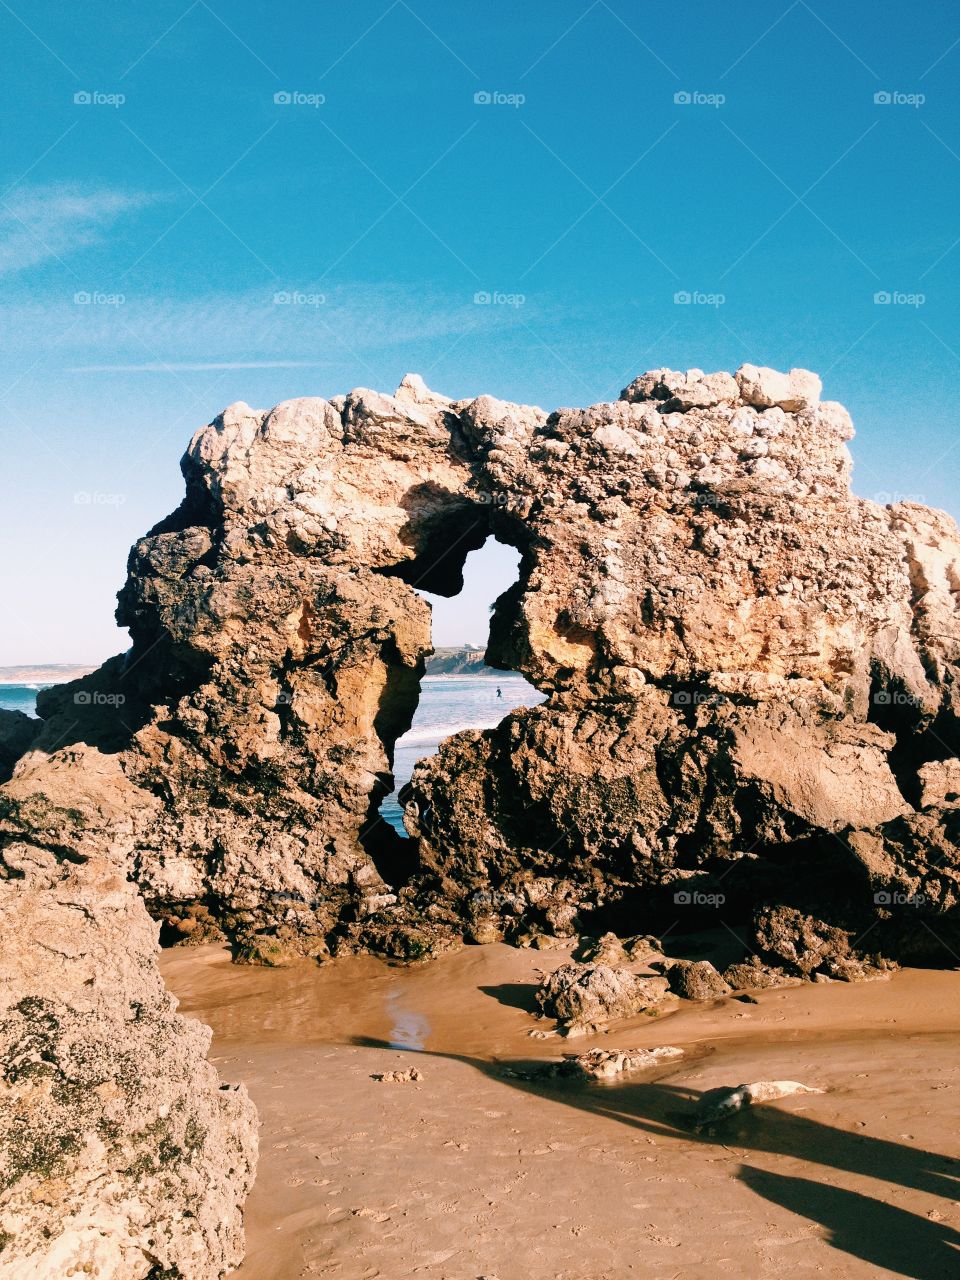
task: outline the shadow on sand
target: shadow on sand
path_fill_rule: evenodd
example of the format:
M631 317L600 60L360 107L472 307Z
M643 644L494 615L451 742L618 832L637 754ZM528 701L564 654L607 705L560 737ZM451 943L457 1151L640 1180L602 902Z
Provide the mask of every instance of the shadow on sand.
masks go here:
M740 1113L711 1132L696 1133L693 1125L705 1094L691 1088L663 1083L663 1074L651 1083L587 1084L525 1080L503 1074L505 1069L522 1073L543 1064L525 1060L490 1062L468 1056L420 1051L425 1055L468 1064L483 1074L526 1093L622 1123L660 1137L673 1137L709 1147L723 1145L802 1161L955 1202L960 1200L960 1160L837 1128L773 1107L760 1107ZM833 1247L874 1266L913 1280L953 1280L960 1275L960 1233L946 1223L895 1207L870 1196L817 1181L770 1172L743 1163L737 1176L742 1183L765 1199L821 1225ZM359 1036L351 1042L365 1047L390 1048L387 1042Z

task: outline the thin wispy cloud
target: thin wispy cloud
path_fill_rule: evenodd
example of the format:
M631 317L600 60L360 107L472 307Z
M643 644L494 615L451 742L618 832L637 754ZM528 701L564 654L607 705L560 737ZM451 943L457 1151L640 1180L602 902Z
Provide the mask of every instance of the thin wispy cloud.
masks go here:
M320 367L323 362L313 361L290 361L274 360L276 361L168 362L149 362L138 364L104 364L68 367L67 372L79 374L107 372L195 372L225 370L272 369L289 368L311 368Z
M0 354L33 362L38 354L69 374L190 372L321 367L347 357L353 362L378 351L428 341L447 346L462 336L515 329L523 323L539 323L534 299L519 308L475 303L473 290L434 292L412 286L361 284L336 286L325 293L313 292L310 283L280 292L270 287L233 294L211 294L181 298L127 293L99 293L89 287L77 291L77 280L66 279L59 289L0 299ZM83 277L84 287L96 283Z
M49 186L21 185L0 201L0 277L12 275L52 261L64 261L80 250L100 244L120 220L133 214L154 202L155 197L144 193L132 193L104 188L89 190L70 183Z

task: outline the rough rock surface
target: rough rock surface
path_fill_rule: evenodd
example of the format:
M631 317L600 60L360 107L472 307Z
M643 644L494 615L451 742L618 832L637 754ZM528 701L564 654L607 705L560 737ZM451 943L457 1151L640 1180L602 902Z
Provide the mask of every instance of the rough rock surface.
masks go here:
M785 969L765 964L756 956L752 956L746 961L729 966L723 973L723 979L732 991L748 991L775 988L800 984L800 978L787 973Z
M570 1078L605 1082L617 1080L624 1075L638 1071L662 1066L683 1057L685 1050L672 1046L663 1046L649 1049L605 1050L597 1048L582 1054L566 1054L561 1060L521 1068L504 1066L499 1073L503 1078L539 1081Z
M673 961L667 974L671 992L686 999L695 1000L704 1000L718 998L730 993L731 987L709 961L680 961Z
M569 1036L581 1035L612 1021L631 1017L662 1004L668 985L664 978L639 975L628 969L601 964L585 964L570 962L562 965L545 979L536 993L537 1003L545 1016L556 1018L559 1026Z
M243 1088L221 1085L206 1056L211 1033L205 1026L175 1014L175 1002L165 991L155 962L156 928L125 873L104 857L75 863L39 846L10 844L3 854L8 879L0 880L0 922L4 943L0 959L0 1273L7 1280L93 1275L119 1280L214 1280L239 1263L243 1252L241 1207L253 1178L257 1146L255 1111Z
M789 907L764 908L757 916L755 933L757 942L766 958L783 967L789 973L805 978L818 977L851 981L875 976L887 969L897 966L877 955L864 956L856 954L850 930L839 928Z
M587 1079L602 1080L611 1080L628 1073L660 1065L683 1057L685 1050L672 1046L662 1046L648 1049L606 1050L597 1048L580 1055L574 1055L565 1059L567 1071Z
M239 957L265 961L367 948L412 958L460 940L694 929L718 917L754 930L763 906L784 907L883 953L947 957L955 946L959 863L954 765L960 754L960 533L947 515L908 502L882 507L850 494L850 418L839 404L821 401L816 375L745 366L735 374L657 370L636 379L615 402L552 412L482 397L452 403L410 376L393 397L362 389L340 398L293 400L266 412L235 404L195 436L184 460L185 502L133 548L118 617L131 631L131 653L39 700L45 726L6 784L9 837L30 832L30 812L66 770L97 776L111 763L132 799L102 838L128 866L172 938L230 937ZM455 594L466 554L491 534L521 551L520 580L495 607L487 661L525 673L549 698L538 708L513 712L494 730L457 734L417 769L403 796L413 841L398 839L376 813L391 785L392 744L411 720L430 643L428 607L412 588Z

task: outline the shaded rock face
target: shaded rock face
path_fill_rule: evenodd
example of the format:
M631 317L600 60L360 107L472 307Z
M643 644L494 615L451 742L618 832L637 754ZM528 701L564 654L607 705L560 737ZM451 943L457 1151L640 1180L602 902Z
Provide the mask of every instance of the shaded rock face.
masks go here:
M43 695L44 728L5 787L10 838L30 829L28 811L56 773L117 768L129 798L106 837L174 938L230 937L240 957L261 960L370 948L413 958L460 939L695 928L720 916L763 952L762 910L783 907L855 940L870 928L870 951L933 953L951 941L958 874L956 761L960 756L960 534L947 515L909 503L884 508L850 495L849 415L821 395L815 375L745 366L734 375L657 370L637 378L616 402L551 413L486 397L453 403L408 377L394 397L363 390L331 400L292 400L266 413L236 404L195 436L184 461L185 502L134 548L118 615L134 640L130 653L76 684ZM418 767L403 796L412 841L399 840L375 814L389 788L392 744L411 722L430 641L428 608L413 588L456 594L465 556L491 534L521 551L520 579L494 608L487 662L523 673L549 696L541 706L509 715L496 730L458 734ZM767 964L784 965L781 947L762 953Z
M5 880L0 880L0 924L4 940L0 965L0 1270L10 1280L91 1274L124 1279L214 1280L239 1262L244 1248L240 1207L252 1182L257 1146L255 1111L243 1088L223 1086L206 1058L211 1033L204 1025L178 1016L156 970L156 928L126 875L105 857L74 863L40 847L10 843L4 851Z
M0 783L8 780L16 763L29 748L36 737L39 729L38 722L20 711L12 711L0 708Z

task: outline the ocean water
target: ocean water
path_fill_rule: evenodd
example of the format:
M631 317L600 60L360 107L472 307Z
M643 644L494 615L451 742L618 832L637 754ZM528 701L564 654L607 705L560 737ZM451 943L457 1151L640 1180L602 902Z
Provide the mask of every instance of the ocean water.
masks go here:
M36 700L38 692L51 686L47 684L16 685L11 684L0 684L0 709L20 711L31 716L36 715Z
M381 815L402 835L406 835L402 818L402 810L397 801L398 791L410 778L416 762L437 752L441 740L460 730L494 728L509 712L520 706L532 707L545 700L545 696L521 676L505 673L499 676L427 676L422 680L420 701L411 728L396 744L394 763L395 790L381 805Z
M515 708L522 706L532 707L543 701L545 697L522 677L504 672L501 676L427 676L422 680L420 701L410 730L396 743L394 764L395 790L383 802L380 813L402 836L407 834L403 825L402 810L397 800L398 791L410 778L416 762L437 752L441 740L460 730L492 728ZM36 715L36 693L50 685L0 685L0 708Z

